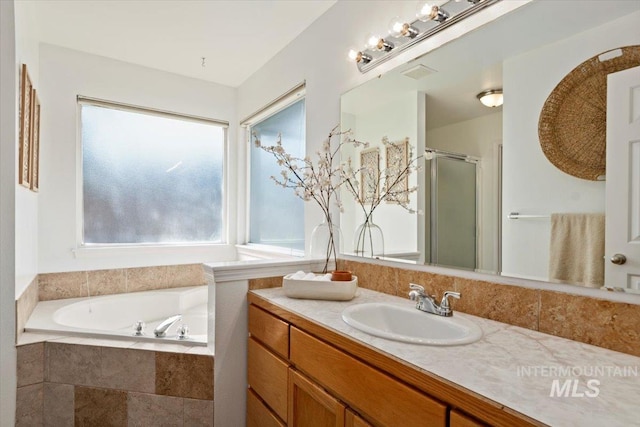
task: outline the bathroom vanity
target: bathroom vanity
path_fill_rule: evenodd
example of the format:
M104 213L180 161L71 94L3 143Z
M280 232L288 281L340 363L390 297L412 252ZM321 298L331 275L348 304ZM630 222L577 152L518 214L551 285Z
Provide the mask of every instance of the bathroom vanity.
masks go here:
M357 297L348 302L300 300L287 298L279 288L249 292L249 316L247 426L300 426L304 425L379 426L584 425L630 425L637 421L638 411L632 396L637 396L640 386L637 370L640 366L640 358L472 316L457 314L475 321L483 331L483 337L475 343L459 346L429 346L409 344L374 337L349 326L340 317L344 309L355 304L382 302L412 305L411 301L360 288ZM586 386L587 367L606 366L629 369L628 375L597 377L599 396L590 398ZM550 376L549 367L571 367L581 369L582 376ZM556 379L559 385L573 384L578 381L575 393L567 388L561 396L551 396Z

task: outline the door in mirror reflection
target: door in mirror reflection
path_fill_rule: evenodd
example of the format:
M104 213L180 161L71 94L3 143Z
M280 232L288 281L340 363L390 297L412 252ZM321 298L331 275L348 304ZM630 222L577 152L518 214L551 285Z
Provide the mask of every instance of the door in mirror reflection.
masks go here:
M426 229L427 263L475 270L477 263L477 161L464 156L452 155L437 153L433 159L426 161L426 188L430 189L427 200L428 205L427 209L431 217L430 225Z

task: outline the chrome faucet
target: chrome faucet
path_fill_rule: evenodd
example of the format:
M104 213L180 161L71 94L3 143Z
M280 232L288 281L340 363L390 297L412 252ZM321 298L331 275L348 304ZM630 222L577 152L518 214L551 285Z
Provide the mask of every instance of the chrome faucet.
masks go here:
M182 319L182 315L178 314L170 317L165 320L157 326L154 330L154 335L160 338L165 337L167 331L171 326L177 322Z
M435 296L431 296L425 293L425 289L420 285L410 283L410 288L409 297L412 301L416 301L416 309L429 313L447 317L452 316L453 312L448 301L448 297L452 297L459 299L461 295L460 293L451 291L445 291L439 306L435 300Z

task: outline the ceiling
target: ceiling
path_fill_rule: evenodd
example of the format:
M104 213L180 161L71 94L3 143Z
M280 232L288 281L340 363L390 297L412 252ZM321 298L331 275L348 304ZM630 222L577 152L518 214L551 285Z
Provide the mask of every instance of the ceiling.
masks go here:
M38 23L32 35L39 41L217 83L233 87L239 86L332 6L337 0L256 0L250 1L192 0L39 0L32 2L33 22Z

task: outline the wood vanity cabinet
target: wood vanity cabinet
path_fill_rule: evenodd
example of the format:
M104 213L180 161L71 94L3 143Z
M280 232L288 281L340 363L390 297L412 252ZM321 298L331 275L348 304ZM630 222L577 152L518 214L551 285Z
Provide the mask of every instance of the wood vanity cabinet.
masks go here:
M507 411L501 406L402 363L295 314L274 305L257 295L249 292L248 388L247 401L247 426L254 427L272 426L309 427L331 426L360 427L427 426L476 427L490 425L515 426L541 425L523 415Z

